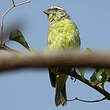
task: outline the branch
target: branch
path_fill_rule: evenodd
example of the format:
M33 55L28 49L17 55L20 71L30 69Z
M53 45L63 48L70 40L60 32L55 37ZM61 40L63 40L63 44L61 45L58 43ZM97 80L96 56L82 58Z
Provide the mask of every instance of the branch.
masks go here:
M14 0L12 0L13 5L15 8L15 4Z
M79 80L89 86L96 90L100 93L106 97L104 99L110 100L110 94L106 91L98 86L95 85L95 84L84 78L84 79L78 74L74 72L70 74L67 74ZM73 73L74 73L74 74L73 75Z
M83 102L92 103L104 101L106 98L105 96L104 98L97 100L89 101L80 99L76 97L76 98L69 100L66 101L73 101L77 100Z
M1 27L0 40L0 41L2 45L2 41L3 37L2 39L3 35L4 29L3 31L4 27L4 19L5 15L9 12L14 8L20 6L24 4L30 3L32 1L28 0L27 1L17 4L14 3L14 0L12 0L13 5L9 8L6 10L2 16L1 23Z
M80 67L84 67L101 68L110 68L110 53L104 52L96 52L88 53L77 51L74 50L74 51L42 51L26 52L25 53L21 52L14 53L12 52L8 54L4 53L1 53L0 56L0 72L1 70L3 71L15 69L23 68L27 67L38 68L44 68L52 66L59 66L57 65L63 66L67 66ZM7 62L7 65L3 66L4 62Z
M20 52L18 51L13 49L8 47L9 46L3 45L5 44L0 44L0 50L4 50L10 52Z

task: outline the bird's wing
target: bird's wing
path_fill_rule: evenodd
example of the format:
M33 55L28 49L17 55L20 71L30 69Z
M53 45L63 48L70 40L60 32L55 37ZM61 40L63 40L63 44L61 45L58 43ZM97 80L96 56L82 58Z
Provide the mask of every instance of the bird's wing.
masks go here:
M75 23L70 20L65 30L67 30L66 33L68 37L68 47L69 49L80 48L81 43L80 38L79 32L77 27Z

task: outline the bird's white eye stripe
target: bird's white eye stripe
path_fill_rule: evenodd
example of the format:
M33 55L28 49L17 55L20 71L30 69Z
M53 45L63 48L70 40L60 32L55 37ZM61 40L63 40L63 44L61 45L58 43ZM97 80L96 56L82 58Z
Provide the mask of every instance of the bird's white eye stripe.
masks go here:
M57 6L53 6L49 9L56 9L54 8L58 9L63 10L63 8Z

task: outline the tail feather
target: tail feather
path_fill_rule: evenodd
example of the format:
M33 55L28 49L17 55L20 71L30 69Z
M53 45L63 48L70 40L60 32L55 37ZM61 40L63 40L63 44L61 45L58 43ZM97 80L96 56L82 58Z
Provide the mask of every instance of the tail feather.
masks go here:
M58 88L60 87L56 86L56 90L55 101L56 106L59 106L61 103L64 107L67 103L67 99L66 92L66 86L62 87L64 88Z

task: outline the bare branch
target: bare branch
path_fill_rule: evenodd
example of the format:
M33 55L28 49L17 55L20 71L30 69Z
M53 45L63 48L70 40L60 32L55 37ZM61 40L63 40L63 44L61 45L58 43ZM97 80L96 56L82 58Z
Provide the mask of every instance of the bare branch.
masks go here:
M15 4L14 0L12 0L13 5L15 8Z
M15 4L15 8L16 7L26 4L31 2L31 0L28 0L21 3L17 4Z
M14 0L12 0L13 4L11 7L6 10L2 16L1 23L1 27L0 40L0 41L2 45L2 40L4 29L3 31L4 27L4 19L5 15L9 12L14 8L20 6L31 2L32 1L28 0L24 2L17 4L14 3Z
M4 50L10 52L20 52L18 51L13 49L8 47L9 46L3 45L5 44L0 44L0 50Z
M69 100L66 101L73 101L77 100L83 102L90 103L94 103L103 101L107 98L105 96L104 98L97 100L89 101L80 99L76 97L76 98Z
M88 53L77 51L74 50L74 51L43 51L26 52L24 54L23 52L15 53L15 52L8 55L8 54L1 53L0 56L0 70L6 70L6 69L8 66L8 69L14 69L28 67L39 68L43 68L53 66L58 66L58 65L62 66L66 66L81 67L85 67L102 68L110 68L110 53L104 52L96 52ZM5 61L6 63L5 59L9 59L11 64L7 63L7 67L6 66L5 64L5 67L1 64ZM23 66L20 66L21 65Z

